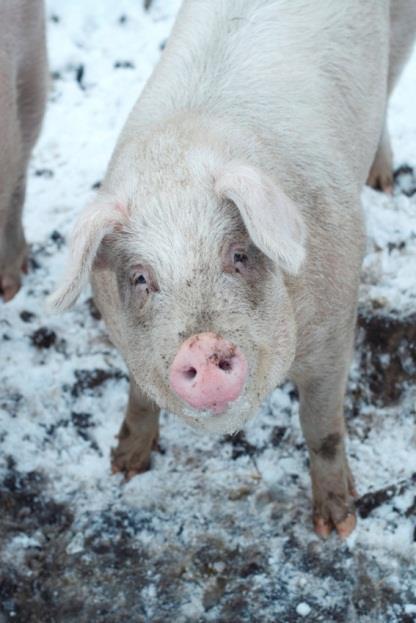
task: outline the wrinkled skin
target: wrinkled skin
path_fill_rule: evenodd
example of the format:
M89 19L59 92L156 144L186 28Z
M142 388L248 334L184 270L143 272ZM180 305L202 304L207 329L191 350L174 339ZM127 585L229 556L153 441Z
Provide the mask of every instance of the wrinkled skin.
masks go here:
M39 133L46 101L47 67L45 39L44 9L42 0L3 0L0 4L0 298L5 302L10 301L20 288L21 272L27 271L26 244L22 223L22 212L25 194L27 166L31 151Z
M392 45L389 64L389 2L350 2L344 14L337 4L302 1L302 11L292 11L293 1L244 0L185 2L161 61L133 111L118 142L101 191L76 224L68 272L51 303L60 310L73 304L90 276L95 298L113 341L126 360L132 380L128 410L113 457L113 469L130 477L146 468L158 433L158 407L167 409L200 429L216 432L236 431L251 417L267 394L287 377L296 382L300 397L300 418L310 455L315 531L324 538L335 528L343 539L355 528L354 484L345 453L343 404L354 335L358 284L364 245L360 195L383 132L388 76L399 72L416 28L416 10L404 1L390 17L406 23L407 45ZM193 335L209 332L240 348L248 364L248 377L240 396L220 414L192 409L169 385L171 365L183 343ZM402 36L404 31L397 23L393 30ZM257 50L247 57L247 49Z

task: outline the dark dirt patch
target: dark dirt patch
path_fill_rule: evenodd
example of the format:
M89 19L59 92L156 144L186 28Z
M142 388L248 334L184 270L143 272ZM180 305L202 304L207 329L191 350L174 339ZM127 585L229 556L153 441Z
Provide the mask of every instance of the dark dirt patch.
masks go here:
M47 349L51 348L56 343L57 339L56 333L52 330L45 327L41 327L34 332L31 336L31 341L34 346L40 350Z
M287 427L283 426L275 426L272 430L270 440L271 446L275 447L279 446L282 441L283 440L287 430Z
M394 498L401 495L411 487L416 487L416 473L413 474L411 479L402 481L379 490L370 492L360 497L356 502L356 507L361 518L365 518L369 516L371 512L380 506Z
M84 78L85 74L85 65L83 64L79 64L79 65L75 67L75 77L76 81L81 89L85 90Z
M65 429L72 425L75 428L77 435L89 444L91 448L101 456L103 454L96 441L91 435L91 431L95 426L92 415L88 413L82 413L72 412L70 418L63 418L58 420L52 424L48 425L41 425L44 427L46 435L45 441L46 443L56 436L57 431L63 428Z
M13 418L17 416L20 406L23 400L23 395L18 392L6 392L1 396L0 403L0 407L4 409L9 416Z
M43 168L44 169L39 169L35 170L35 176L44 178L45 179L51 179L54 177L54 173L51 169Z
M412 167L408 165L401 165L394 173L394 181L397 188L404 194L408 197L412 197L416 192L416 176L414 171Z
M95 426L92 414L88 413L83 413L71 412L71 420L75 427L82 430L90 428Z
M23 322L28 323L32 322L36 317L36 315L30 311L24 310L20 313L20 317Z
M51 241L55 244L58 249L60 249L65 245L66 241L64 236L57 230L53 230L50 236Z
M14 460L11 456L8 462L9 469L0 484L0 505L1 513L0 524L1 528L0 539L4 539L5 535L23 532L28 535L41 528L46 534L50 532L57 533L64 531L71 525L73 519L72 514L65 506L44 498L42 491L45 485L46 479L41 473L34 471L23 474L15 471Z
M73 397L77 397L85 392L93 393L99 387L109 380L119 380L123 379L128 380L128 376L120 370L116 369L112 369L106 370L98 368L91 370L75 370L74 373L76 380L71 389L71 394Z
M115 61L113 66L114 66L115 69L133 69L135 68L135 64L131 61L127 60L118 60L120 61Z
M243 431L239 431L238 433L232 435L228 435L224 436L223 442L231 444L232 448L232 454L231 456L233 460L237 459L242 456L253 456L259 453L259 448L248 441Z
M359 365L360 369L360 398L369 403L385 406L396 404L400 399L407 384L416 382L416 314L404 317L388 316L381 313L370 314L363 312L358 317L359 334L358 339L358 346L360 353Z

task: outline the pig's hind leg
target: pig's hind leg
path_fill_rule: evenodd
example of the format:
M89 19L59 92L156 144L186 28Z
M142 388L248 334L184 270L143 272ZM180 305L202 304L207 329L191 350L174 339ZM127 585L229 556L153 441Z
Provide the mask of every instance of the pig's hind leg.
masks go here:
M337 361L335 356L330 367L313 378L304 379L298 385L300 396L300 416L302 428L309 448L314 511L313 517L315 530L320 536L327 537L334 528L343 539L353 531L356 522L354 508L354 486L345 451L345 428L343 410L348 364L344 359Z
M143 395L133 378L130 383L130 390L127 411L118 435L118 446L112 450L112 473L122 473L127 480L138 474L148 470L150 466L151 450L157 448L159 433L159 409Z
M388 96L392 92L410 55L416 34L416 2L412 0L396 0L391 4L390 35L390 48L388 82ZM386 115L384 126L376 154L367 179L367 184L376 189L391 193L393 189L393 160Z

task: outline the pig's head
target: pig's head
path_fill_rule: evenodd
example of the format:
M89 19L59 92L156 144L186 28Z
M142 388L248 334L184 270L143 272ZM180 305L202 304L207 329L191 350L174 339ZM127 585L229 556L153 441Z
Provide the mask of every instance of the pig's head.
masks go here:
M213 156L205 160L199 153L190 153L180 173L155 176L130 187L128 193L99 195L80 217L72 239L72 255L67 277L51 300L56 309L64 309L73 304L92 271L99 306L108 324L123 339L115 339L138 385L160 406L207 430L229 432L237 430L258 407L261 401L285 376L294 358L296 337L294 317L286 281L299 271L304 255L304 224L298 208L268 176L251 165L237 161L223 162ZM98 293L103 276L111 285L111 303Z

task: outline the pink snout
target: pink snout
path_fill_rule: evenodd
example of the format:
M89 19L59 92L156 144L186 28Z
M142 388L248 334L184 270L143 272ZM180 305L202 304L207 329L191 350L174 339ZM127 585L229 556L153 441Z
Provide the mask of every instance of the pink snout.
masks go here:
M170 384L175 393L184 401L192 407L199 410L209 410L216 414L221 414L226 408L229 403L235 400L240 396L247 378L248 366L244 354L233 344L213 333L202 333L190 337L181 345L171 366L170 373Z

